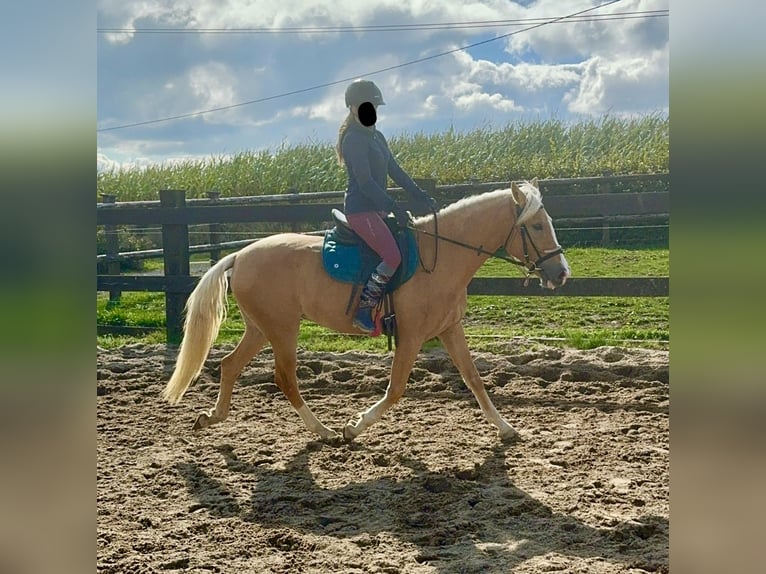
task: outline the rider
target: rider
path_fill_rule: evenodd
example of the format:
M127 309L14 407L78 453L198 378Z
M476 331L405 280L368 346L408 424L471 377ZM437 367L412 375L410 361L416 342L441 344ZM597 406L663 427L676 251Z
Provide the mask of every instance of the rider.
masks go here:
M345 93L345 104L349 109L349 113L340 128L336 150L340 166L345 165L348 175L348 185L344 200L344 210L350 226L382 259L364 286L353 324L368 334L375 330L374 311L383 295L386 285L401 263L401 255L393 236L381 217L392 211L395 216L397 224L403 228L409 221L408 213L386 192L388 176L408 193L411 200L431 210L436 209L436 202L417 186L410 176L405 173L393 156L384 137L375 127L377 119L377 107L384 104L381 91L372 81L360 79L349 84Z

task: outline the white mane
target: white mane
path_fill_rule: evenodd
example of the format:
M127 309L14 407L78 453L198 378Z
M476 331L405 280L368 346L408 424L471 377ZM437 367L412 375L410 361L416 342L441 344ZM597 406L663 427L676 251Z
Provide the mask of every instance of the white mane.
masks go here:
M524 195L526 199L525 205L517 220L517 224L522 224L539 210L542 205L542 198L539 189L527 181L525 181L518 184L518 188Z
M524 207L518 219L517 223L523 223L536 213L542 205L542 198L538 189L528 181L524 181L516 184L518 189L525 196ZM463 198L440 211L439 216L447 216L468 206L486 201L491 201L502 196L509 196L513 197L511 188L505 188ZM416 222L424 222L433 216L427 215L416 220Z

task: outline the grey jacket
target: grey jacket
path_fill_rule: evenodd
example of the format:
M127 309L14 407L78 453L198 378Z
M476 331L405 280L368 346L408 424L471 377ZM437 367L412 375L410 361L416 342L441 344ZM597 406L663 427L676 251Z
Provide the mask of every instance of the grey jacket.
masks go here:
M416 200L426 195L403 170L393 156L383 135L374 128L370 129L353 122L348 128L341 143L342 154L344 159L348 176L348 185L344 200L344 212L349 213L356 213L368 211L376 211L391 212L395 202L386 190L388 175L398 185L404 189L412 199Z

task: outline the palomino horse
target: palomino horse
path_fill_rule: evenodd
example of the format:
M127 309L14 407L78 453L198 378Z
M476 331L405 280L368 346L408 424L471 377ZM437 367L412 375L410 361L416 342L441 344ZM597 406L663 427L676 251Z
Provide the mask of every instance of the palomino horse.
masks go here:
M345 425L342 438L350 441L379 420L386 411L402 397L412 367L423 342L438 336L489 421L497 426L502 439L514 438L516 431L497 411L486 391L469 352L461 322L467 306L467 285L481 265L494 253L504 249L508 259L526 266L527 274L539 277L543 286L554 289L563 285L571 273L541 199L536 180L463 199L434 214L414 220L413 225L420 237L421 262L436 262L432 270L421 269L394 293L398 336L388 387L383 398ZM302 317L341 333L361 334L351 323L352 314L344 314L352 286L335 281L325 272L321 259L322 237L287 233L267 237L221 259L204 274L187 301L184 335L174 371L162 395L172 404L176 404L200 372L226 314L227 272L231 268L230 287L245 323L245 332L237 347L221 361L220 388L215 407L197 418L193 429L203 428L227 419L235 379L268 340L272 346L275 364L275 381L309 429L324 439L339 438L338 433L321 423L303 400L297 385L297 338Z

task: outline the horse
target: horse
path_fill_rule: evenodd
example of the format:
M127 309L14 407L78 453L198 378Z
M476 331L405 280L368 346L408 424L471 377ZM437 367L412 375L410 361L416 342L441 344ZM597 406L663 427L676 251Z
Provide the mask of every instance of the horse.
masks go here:
M220 388L214 408L199 414L192 428L197 431L227 419L235 380L253 357L269 342L274 356L275 381L308 429L324 440L343 440L350 442L375 423L403 396L408 377L423 343L438 337L489 421L496 426L501 440L514 439L518 433L498 411L487 393L468 348L462 322L467 306L467 286L476 272L489 257L505 252L503 258L523 266L527 277L536 276L544 288L555 289L564 285L571 272L546 210L536 180L511 183L511 187L466 197L434 213L411 220L410 226L418 236L421 266L410 279L393 293L398 335L387 389L380 400L348 422L339 434L319 421L301 396L297 383L297 341L302 317L342 334L363 334L352 323L353 313L345 313L351 287L330 277L321 263L322 236L294 233L281 233L269 236L222 258L205 272L188 298L182 338L173 373L161 395L171 404L177 404L200 373L227 312L227 272L231 270L228 283L245 324L245 332L233 351L223 358L220 365Z

